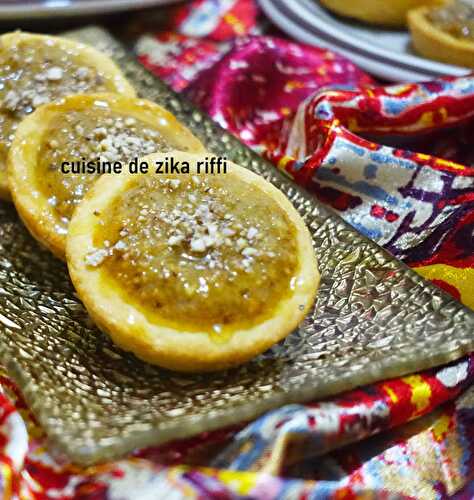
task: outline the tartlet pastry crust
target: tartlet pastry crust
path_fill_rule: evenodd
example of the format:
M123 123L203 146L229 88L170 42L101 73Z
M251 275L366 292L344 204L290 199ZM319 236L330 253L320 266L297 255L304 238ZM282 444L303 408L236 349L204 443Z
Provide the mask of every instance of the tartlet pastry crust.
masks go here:
M87 264L87 256L94 251L94 235L101 227L97 214L107 213L114 199L133 185L134 174L104 175L98 180L76 210L71 221L67 244L67 259L70 275L78 294L93 320L103 331L107 332L115 343L125 350L130 351L145 361L173 370L185 372L205 372L224 369L241 364L260 354L292 332L311 309L319 284L319 274L310 234L305 224L291 203L279 190L259 176L248 170L231 163L225 181L231 183L233 176L257 188L263 196L270 197L286 215L294 226L298 266L290 293L286 295L275 305L270 316L261 319L241 329L234 330L226 340L218 340L211 332L166 326L153 320L140 309L124 299L117 286L100 267L92 267ZM202 156L179 152L172 152L174 157L191 163ZM150 165L166 155L155 154L144 158ZM156 175L152 172L144 175Z
M71 40L53 36L16 31L0 36L0 58L14 47L20 44L27 44L31 47L35 47L41 44L48 43L52 43L66 54L70 54L74 58L74 62L83 64L85 67L95 69L104 79L105 91L117 93L131 97L134 97L136 94L134 89L124 76L116 64L106 55L87 45ZM0 165L0 198L10 200L10 194L8 188L7 174L5 166Z
M437 5L444 2L441 0L387 0L383 2L379 0L320 0L323 5L329 9L340 15L350 17L367 23L392 27L401 27L405 26L407 21L406 17L409 10L422 6L429 5Z
M198 139L170 113L160 106L147 100L124 96L117 94L86 94L70 96L54 103L44 105L28 116L20 123L8 157L8 180L13 201L22 220L32 235L58 258L65 260L66 231L58 229L58 218L46 195L40 187L36 169L39 161L40 147L48 138L48 127L51 121L74 111L87 111L97 102L104 103L113 111L144 122L157 129L170 145L171 149L181 149L195 152L204 151L204 147ZM123 158L124 164L130 158Z
M446 63L465 67L474 68L474 42L470 40L458 38L444 31L429 21L427 15L430 9L426 6L410 11L408 15L408 22L412 37L413 45L417 52L426 57Z

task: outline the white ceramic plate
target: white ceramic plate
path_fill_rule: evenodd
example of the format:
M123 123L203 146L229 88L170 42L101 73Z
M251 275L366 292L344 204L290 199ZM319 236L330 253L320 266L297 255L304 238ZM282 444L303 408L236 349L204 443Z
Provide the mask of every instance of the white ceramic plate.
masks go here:
M445 75L460 76L469 73L468 69L436 62L418 56L412 51L409 32L390 30L361 24L332 14L321 6L316 0L260 0L262 7L268 16L283 30L293 37L303 42L328 47L348 57L362 68L376 76L387 80L398 81L420 81Z
M108 13L174 3L180 0L31 0L27 1L9 0L0 0L0 20L23 20L39 18L64 17Z

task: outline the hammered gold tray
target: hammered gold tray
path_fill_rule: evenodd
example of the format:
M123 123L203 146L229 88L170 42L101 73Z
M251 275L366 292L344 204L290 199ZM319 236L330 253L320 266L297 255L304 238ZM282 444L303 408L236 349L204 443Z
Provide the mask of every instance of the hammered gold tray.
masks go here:
M474 314L395 260L375 244L364 238L271 166L225 132L140 66L106 33L95 27L68 34L112 54L142 95L165 106L198 135L214 153L224 155L264 176L287 194L310 228L320 264L322 282L316 307L297 331L265 354L238 369L206 376L183 376L147 365L114 346L105 335L92 327L70 283L65 266L39 247L22 226L10 204L0 203L0 359L19 386L30 407L48 434L52 447L79 464L89 464L117 457L137 447L159 443L253 418L269 409L285 404L320 398L363 384L416 371L453 360L474 349Z

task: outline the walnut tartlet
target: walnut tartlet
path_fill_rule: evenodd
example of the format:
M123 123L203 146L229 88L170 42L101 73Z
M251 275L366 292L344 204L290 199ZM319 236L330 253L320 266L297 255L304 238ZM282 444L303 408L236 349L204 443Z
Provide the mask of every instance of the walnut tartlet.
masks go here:
M417 52L426 57L446 63L465 67L474 68L474 7L472 3L459 0L454 0L444 6L434 9L424 7L411 11L408 16L409 26L412 36L413 44Z
M101 173L80 173L69 165L65 174L62 167L64 161L71 165L86 164L91 161L102 164L118 162L128 169L128 162L136 157L158 151L181 149L185 151L205 151L200 141L171 114L161 107L149 101L115 94L86 94L66 97L59 101L42 106L23 120L18 128L8 156L8 179L13 201L20 216L34 237L60 258L64 259L67 229L72 213L90 187Z
M407 13L412 9L428 5L438 5L445 0L387 0L382 2L378 0L320 0L323 5L334 12L340 15L350 17L367 23L391 27L402 27L406 26L407 20Z
M294 330L311 308L319 285L319 274L310 234L303 221L290 202L279 190L259 176L230 162L226 173L212 175L197 173L196 164L206 156L174 151L168 154L154 154L143 159L151 166L148 174L103 175L94 185L76 210L70 223L67 241L67 261L72 282L91 317L119 346L146 361L169 369L186 372L203 372L224 369L243 363L269 348ZM153 166L167 156L190 165L189 173L158 175Z
M19 32L13 32L0 36L0 198L10 199L8 188L6 165L7 155L17 127L23 118L43 104L51 102L70 94L100 92L113 92L133 97L136 92L109 57L86 45L70 40L50 36Z

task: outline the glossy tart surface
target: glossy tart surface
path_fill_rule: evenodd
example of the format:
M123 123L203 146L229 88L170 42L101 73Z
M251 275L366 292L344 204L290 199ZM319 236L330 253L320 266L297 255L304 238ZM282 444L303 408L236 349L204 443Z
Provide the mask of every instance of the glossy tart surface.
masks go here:
M171 369L191 372L210 371L238 365L261 353L293 331L311 307L320 280L309 232L295 209L282 193L260 177L231 163L227 174L197 175L194 166L203 156L172 151L173 158L190 163L191 173L160 175L151 170L149 174L104 175L93 187L76 211L71 221L67 247L68 266L75 287L94 321L120 346L147 361ZM165 155L152 155L146 159L151 166Z
M436 5L442 3L443 0L387 0L383 1L379 0L321 0L322 4L329 9L340 15L351 17L358 20L372 24L396 27L402 27L406 25L408 11L421 6L430 5Z
M109 57L84 44L56 37L19 32L15 32L0 36L0 197L8 199L9 195L6 174L6 158L16 129L20 121L38 107L69 94L97 92L114 92L134 97L135 91Z
M178 148L188 151L203 151L203 145L166 110L149 101L112 94L88 94L67 97L60 101L43 106L27 117L19 126L11 148L8 162L10 187L14 203L20 215L32 234L58 257L64 258L67 229L72 213L90 187L100 175L95 169L92 174L79 167L91 161L98 165L119 162L127 169L129 160L144 154ZM69 164L64 173L61 168L63 161Z
M455 0L437 9L420 8L409 12L409 25L415 49L422 55L429 58L450 64L474 68L474 3L464 0Z

